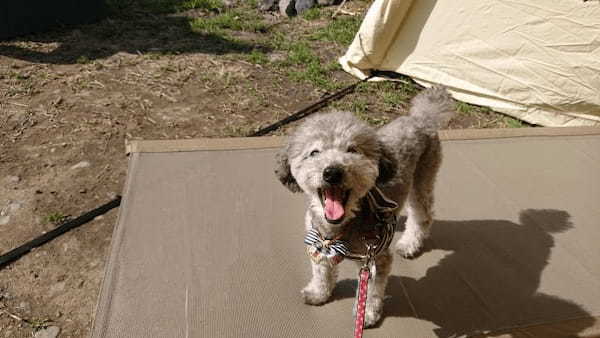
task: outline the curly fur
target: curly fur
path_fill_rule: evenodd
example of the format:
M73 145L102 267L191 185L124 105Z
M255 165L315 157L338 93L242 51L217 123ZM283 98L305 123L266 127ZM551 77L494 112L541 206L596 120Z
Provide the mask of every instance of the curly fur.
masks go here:
M359 222L364 215L362 198L376 185L390 198L402 206L406 203L407 215L405 230L395 246L395 251L406 258L417 254L429 232L433 219L433 188L436 174L441 162L441 150L437 130L445 126L454 113L454 103L445 89L440 86L422 91L412 100L409 114L395 120L377 131L347 112L335 112L312 117L299 126L277 157L276 174L281 182L293 192L304 192L309 200L305 221L305 229L316 228L326 237L333 237L347 225ZM373 326L381 318L384 292L393 257L388 251L376 258L376 274L373 282L369 284L365 326ZM344 177L338 186L349 194L344 205L344 216L341 222L331 222L325 217L321 191L331 185L324 179L324 170L331 167L342 168ZM316 305L325 303L330 297L336 281L337 271L335 267L312 263L312 278L302 292L305 302Z

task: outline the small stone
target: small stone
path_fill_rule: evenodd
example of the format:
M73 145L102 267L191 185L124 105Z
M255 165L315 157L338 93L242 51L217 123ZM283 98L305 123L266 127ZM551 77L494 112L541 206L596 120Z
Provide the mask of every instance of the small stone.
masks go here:
M286 60L287 56L287 54L278 52L272 52L267 55L269 62L280 62Z
M80 189L79 192L79 193L83 194L87 193L87 189L83 188L84 189Z
M18 176L10 175L6 177L6 181L9 183L17 183L22 179Z
M14 201L10 201L8 205L8 210L13 213L20 209L22 206L22 202Z
M18 306L16 307L21 310L28 311L30 310L30 306L29 303L25 302L20 302Z
M8 224L10 220L10 216L8 215L3 215L5 216L0 216L0 225L4 225Z
M37 194L41 194L44 192L42 190L38 189L36 189L35 192Z
M295 1L293 0L280 0L279 3L279 8L281 15L288 17L290 17L296 15L295 5Z
M90 162L86 161L82 161L74 165L70 168L71 170L76 169L86 168L90 166L91 165Z
M298 14L299 14L308 9L312 8L315 4L315 0L296 0L295 3L295 9Z
M63 102L63 98L60 96L58 97L51 102L54 106L58 106L59 105Z
M60 328L56 326L50 326L37 332L35 334L34 338L56 338L60 332Z

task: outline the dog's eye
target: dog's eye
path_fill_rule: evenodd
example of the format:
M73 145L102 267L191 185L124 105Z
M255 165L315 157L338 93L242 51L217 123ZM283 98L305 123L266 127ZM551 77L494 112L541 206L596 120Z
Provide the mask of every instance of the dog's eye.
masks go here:
M311 151L310 156L312 157L320 153L320 151L315 149L316 150Z
M352 146L350 146L349 148L348 146L347 152L352 153L358 153L358 151L356 147Z

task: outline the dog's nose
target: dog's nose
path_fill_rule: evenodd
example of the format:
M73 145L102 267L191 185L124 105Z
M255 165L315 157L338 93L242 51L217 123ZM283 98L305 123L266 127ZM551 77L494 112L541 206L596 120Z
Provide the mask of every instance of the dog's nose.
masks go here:
M342 181L343 176L344 172L342 168L337 166L332 166L325 168L323 172L323 178L327 183L332 184L340 184Z

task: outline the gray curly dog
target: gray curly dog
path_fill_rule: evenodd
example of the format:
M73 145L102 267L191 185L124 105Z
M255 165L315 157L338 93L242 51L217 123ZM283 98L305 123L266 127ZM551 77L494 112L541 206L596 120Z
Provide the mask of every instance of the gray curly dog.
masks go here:
M411 257L417 254L429 233L433 220L433 191L435 178L441 163L441 148L437 130L446 126L455 111L454 101L443 87L434 87L423 91L412 100L409 114L398 118L380 129L374 129L347 112L337 112L315 115L300 125L277 156L278 166L275 171L280 181L292 192L304 192L308 198L308 207L305 219L306 231L315 229L326 238L334 238L350 227L370 219L369 210L365 210L366 194L376 186L385 196L398 204L400 210L406 201L407 218L404 231L395 245L396 252L405 257ZM376 257L373 280L369 283L365 322L366 327L375 325L381 319L384 294L393 257L389 249ZM324 303L330 298L336 282L337 270L335 265L312 261L312 279L301 292L306 304L319 305Z

